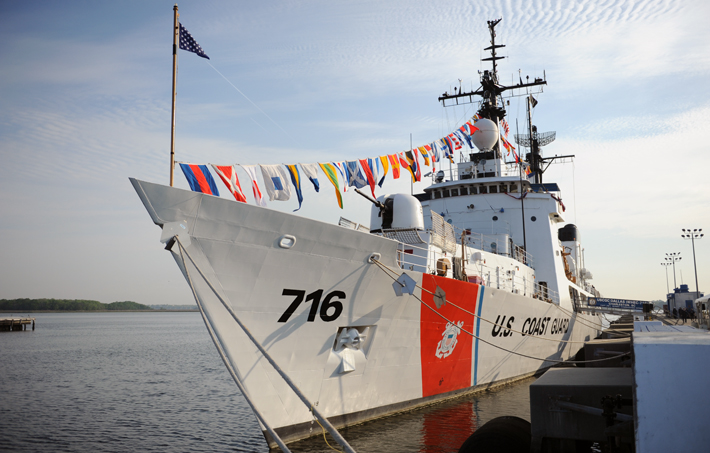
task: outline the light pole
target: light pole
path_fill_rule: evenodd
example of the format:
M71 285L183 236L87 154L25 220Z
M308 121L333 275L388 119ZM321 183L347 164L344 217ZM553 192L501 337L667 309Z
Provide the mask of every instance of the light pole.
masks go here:
M663 267L664 266L666 272L667 288L667 295L670 291L669 290L669 286L668 273L667 271L669 266L672 264L668 262L662 262L660 263Z
M666 253L666 258L664 259L672 263L673 267L674 279L674 289L678 288L677 287L676 281L675 262L680 260L683 258L679 256L681 252L676 252L672 253Z
M697 271L695 254L694 243L694 239L700 239L705 235L702 233L702 229L693 229L692 231L689 229L682 229L683 233L681 236L682 238L691 240L692 244L694 263L694 267L696 286L696 297L699 297L698 281L697 276Z

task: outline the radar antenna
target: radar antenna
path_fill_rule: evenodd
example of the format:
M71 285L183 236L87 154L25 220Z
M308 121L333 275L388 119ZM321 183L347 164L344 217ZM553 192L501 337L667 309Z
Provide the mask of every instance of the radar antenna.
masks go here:
M483 118L487 118L497 123L498 121L506 116L506 112L502 102L498 106L498 98L506 91L548 84L545 79L536 77L533 82L529 82L523 83L521 78L519 83L508 86L500 84L497 71L497 61L506 58L502 56L498 56L496 50L506 46L501 44L496 44L495 37L496 39L495 27L501 22L502 18L495 20L487 21L491 39L490 41L491 45L483 50L490 51L490 57L484 58L480 61L492 61L492 70L484 70L481 76L481 86L475 91L464 92L460 90L454 94L450 94L446 92L437 99L442 102L444 107L462 104L474 103L474 96L479 96L483 99L481 107L478 113ZM447 105L448 100L452 101Z
M536 126L531 123L531 110L539 102L531 95L527 95L527 110L528 134L515 134L515 142L519 145L530 149L530 152L526 154L525 160L530 166L532 173L533 180L535 184L542 184L542 176L552 162L557 159L569 158L573 158L575 155L557 156L543 158L539 149L553 142L556 138L556 131L539 133Z
M538 147L546 146L555 140L556 136L556 131L540 133L536 132L536 126L532 126L534 127L533 131L532 140L529 134L515 134L515 139L517 143L524 147L532 147L531 143L535 142Z

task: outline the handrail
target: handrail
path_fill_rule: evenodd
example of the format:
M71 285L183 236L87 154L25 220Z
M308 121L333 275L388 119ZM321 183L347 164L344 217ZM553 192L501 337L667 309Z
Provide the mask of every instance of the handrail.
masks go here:
M489 178L487 177L481 176L482 174L475 171L472 172L466 171L459 172L458 165L450 169L442 169L445 173L445 177L453 178L453 181L465 181L482 179ZM512 162L504 162L501 168L501 174L496 177L505 176L520 176L519 164ZM433 173L432 178L432 184L435 180L435 176ZM469 163L472 161L466 161L461 163Z
M501 268L483 265L468 264L465 271L469 277L479 277L481 284L510 292L515 294L519 294L556 304L560 303L559 293L519 274L509 274ZM432 249L407 243L398 242L395 260L398 266L402 269L431 274L435 274L439 255ZM469 258L473 251L480 250L467 248L467 255ZM451 255L451 259L457 256Z

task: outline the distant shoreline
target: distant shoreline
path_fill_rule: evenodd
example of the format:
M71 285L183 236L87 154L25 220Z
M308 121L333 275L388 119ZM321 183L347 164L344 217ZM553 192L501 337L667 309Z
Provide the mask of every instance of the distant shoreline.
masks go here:
M0 313L5 314L30 313L148 313L191 312L199 312L199 309L154 309L148 310L144 309L142 310L0 310Z
M130 301L119 301L108 303L104 303L94 300L72 299L37 299L21 298L19 299L0 299L0 313L20 313L35 312L39 313L44 312L52 313L57 312L102 312L106 311L127 312L180 311L198 311L197 305L183 305L161 304L148 305Z

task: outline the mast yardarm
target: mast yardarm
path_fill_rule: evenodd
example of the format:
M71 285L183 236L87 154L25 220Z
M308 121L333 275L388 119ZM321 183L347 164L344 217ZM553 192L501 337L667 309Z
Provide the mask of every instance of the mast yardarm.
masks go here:
M446 100L455 100L447 106L472 103L474 102L473 96L478 96L482 97L483 101L478 113L481 117L490 119L496 123L505 117L506 113L503 105L498 105L498 99L502 93L511 90L528 87L538 86L547 84L546 80L539 78L535 78L533 82L522 83L522 78L518 84L508 86L500 84L497 72L497 61L506 58L497 54L496 49L505 47L506 45L496 44L495 39L496 38L495 27L503 18L487 22L491 39L491 45L483 50L490 51L491 57L484 58L480 61L492 61L492 70L484 70L481 76L481 87L475 91L465 92L462 89L459 93L450 94L446 92L437 99L446 107Z

